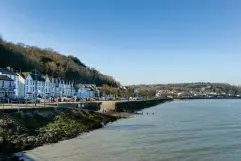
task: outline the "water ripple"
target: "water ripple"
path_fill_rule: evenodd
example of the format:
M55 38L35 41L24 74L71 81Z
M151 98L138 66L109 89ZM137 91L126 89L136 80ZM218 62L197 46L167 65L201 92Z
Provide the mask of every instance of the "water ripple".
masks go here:
M214 100L196 101L178 101L163 105L158 106L145 110L150 110L156 114L153 116L140 116L131 118L126 120L122 120L106 126L105 128L92 132L79 138L70 140L47 146L41 147L27 153L33 158L41 158L41 160L61 161L70 161L74 160L89 161L213 161L241 161L241 144L240 140L241 136L241 107L240 109L241 100L233 100L224 101Z

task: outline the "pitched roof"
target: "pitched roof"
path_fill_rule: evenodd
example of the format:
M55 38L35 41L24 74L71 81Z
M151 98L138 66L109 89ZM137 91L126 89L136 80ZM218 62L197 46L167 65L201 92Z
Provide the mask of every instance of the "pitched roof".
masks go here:
M18 75L16 73L8 69L4 68L0 68L0 72L3 74L14 75Z
M36 74L36 75L30 72L21 72L20 74L25 80L30 74L31 78L35 81L40 81L45 82L45 80L44 76L40 75L41 74Z
M50 82L54 83L54 77L52 76L47 75L43 75L43 77L45 80L45 82L48 78Z
M41 75L37 75L30 73L32 74L30 74L33 80L36 81L40 81L45 82L45 80L43 76Z
M84 84L85 87L91 89L89 90L94 90L92 91L97 90L97 88L95 84Z
M24 79L28 77L27 76L31 73L29 72L22 72L18 75L21 75Z
M0 80L13 81L15 81L13 79L9 78L9 77L4 75L0 75Z

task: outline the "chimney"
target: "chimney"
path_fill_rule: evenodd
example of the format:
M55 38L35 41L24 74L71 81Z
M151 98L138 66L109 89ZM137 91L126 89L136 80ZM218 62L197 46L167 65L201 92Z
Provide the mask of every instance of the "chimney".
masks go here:
M7 67L7 69L11 71L11 67Z

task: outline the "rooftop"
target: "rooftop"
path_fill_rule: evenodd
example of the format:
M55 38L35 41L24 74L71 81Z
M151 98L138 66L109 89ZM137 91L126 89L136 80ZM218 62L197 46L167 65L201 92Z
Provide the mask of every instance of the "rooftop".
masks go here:
M20 75L25 79L30 73L31 72L22 72L18 74Z
M13 81L12 79L7 76L3 75L0 75L0 80Z
M18 75L16 73L6 68L0 68L0 73L4 74L13 75Z
M30 74L33 80L36 81L40 81L45 82L45 80L43 76L41 75L35 75L31 73L32 74Z

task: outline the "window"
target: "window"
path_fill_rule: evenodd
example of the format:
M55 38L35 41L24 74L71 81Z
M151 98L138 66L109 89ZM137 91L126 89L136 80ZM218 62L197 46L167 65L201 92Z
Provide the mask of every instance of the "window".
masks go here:
M0 86L3 87L4 87L4 81L2 79L0 82Z

